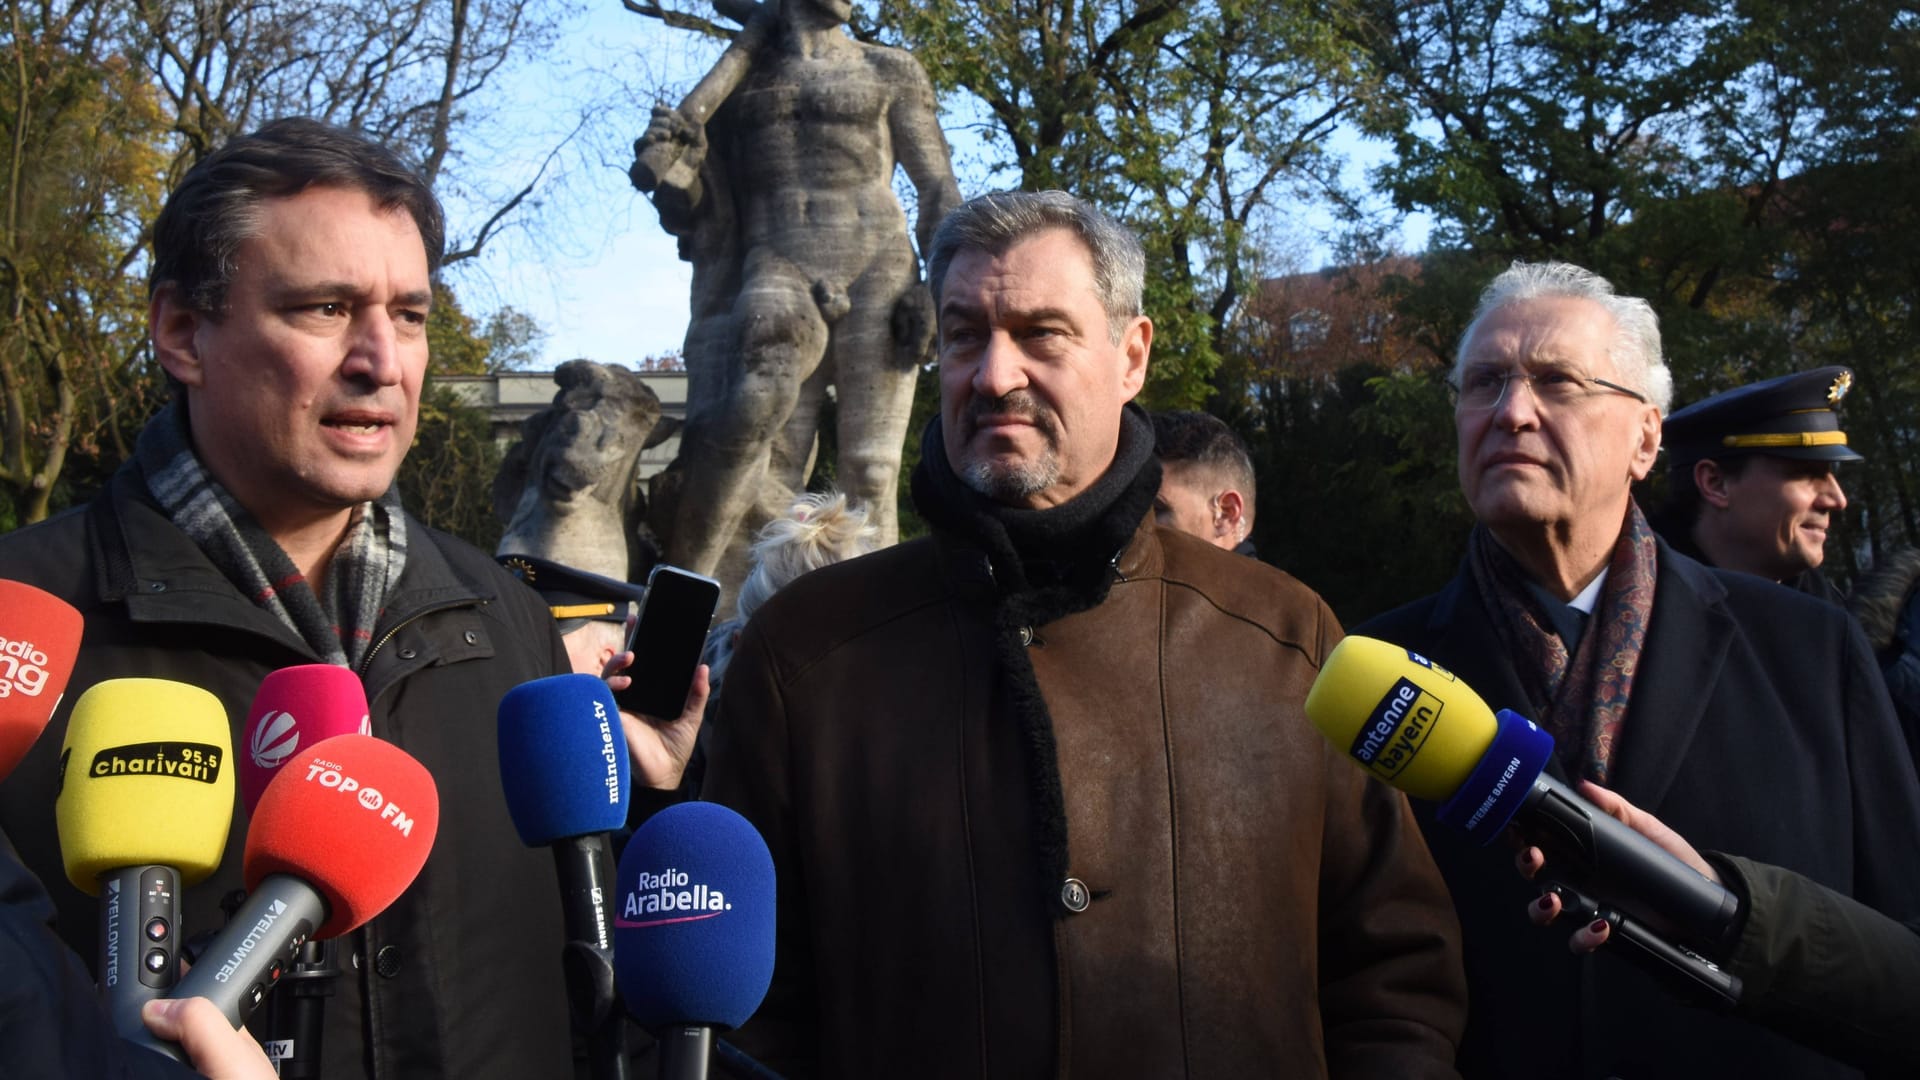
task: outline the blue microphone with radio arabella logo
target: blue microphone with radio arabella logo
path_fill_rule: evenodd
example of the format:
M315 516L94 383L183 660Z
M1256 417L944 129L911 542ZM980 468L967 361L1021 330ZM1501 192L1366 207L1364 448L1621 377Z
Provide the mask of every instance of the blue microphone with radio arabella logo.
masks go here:
M677 1079L706 1076L714 1031L742 1026L764 999L773 972L775 932L775 875L771 856L761 835L739 814L715 803L689 802L666 808L649 819L630 840L620 860L614 934L616 982L630 1015L660 1039L661 1077Z

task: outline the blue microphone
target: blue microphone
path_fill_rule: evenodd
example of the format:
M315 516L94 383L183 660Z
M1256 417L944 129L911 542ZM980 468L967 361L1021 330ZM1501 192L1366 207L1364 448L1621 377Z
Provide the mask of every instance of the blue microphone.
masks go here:
M514 825L527 846L540 846L567 838L600 834L625 826L629 800L629 760L617 705L603 679L584 674L564 674L534 680L513 688L503 697L498 712L498 740L503 787Z
M516 829L526 846L552 846L561 889L567 941L562 960L575 1027L587 1040L593 1080L625 1080L629 1073L612 977L611 942L605 903L614 865L605 834L625 825L629 806L629 760L617 705L605 681L587 674L565 674L535 680L513 688L503 697L498 712L498 748L504 794Z
M769 849L755 828L736 812L714 803L688 802L659 811L634 834L619 861L614 972L629 1014L659 1038L661 1080L694 1080L707 1076L715 1031L742 1026L764 1000L773 973L775 940L775 873Z

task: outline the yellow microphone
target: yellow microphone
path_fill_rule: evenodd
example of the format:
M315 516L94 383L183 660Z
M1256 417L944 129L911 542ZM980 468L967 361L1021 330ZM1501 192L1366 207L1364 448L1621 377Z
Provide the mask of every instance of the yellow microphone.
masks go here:
M141 1004L170 990L178 976L180 890L206 879L219 865L232 819L235 791L229 720L219 699L204 689L164 679L122 678L95 684L76 701L65 735L54 811L65 872L76 888L101 898L99 987L116 1029L124 1038L145 1030L138 1016Z
M1673 951L1666 941L1721 954L1731 945L1738 900L1729 892L1591 804L1545 770L1554 750L1552 736L1512 710L1491 711L1485 701L1452 673L1410 650L1375 639L1350 635L1330 653L1305 702L1309 719L1324 735L1371 774L1414 797L1435 802L1434 819L1488 843L1512 824L1547 853L1550 871L1581 892L1594 894L1639 922L1630 931L1651 928L1645 937L1656 961L1722 998L1737 998L1738 982L1683 950Z
M1459 790L1492 745L1498 726L1494 713L1480 696L1444 668L1408 650L1377 639L1350 635L1336 646L1310 690L1305 707L1310 720L1329 739L1377 777L1415 797L1433 801L1445 801Z

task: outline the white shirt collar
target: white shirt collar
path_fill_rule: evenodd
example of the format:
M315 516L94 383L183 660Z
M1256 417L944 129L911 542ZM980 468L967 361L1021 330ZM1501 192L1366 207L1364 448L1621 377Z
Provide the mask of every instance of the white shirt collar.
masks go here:
M1584 614L1592 615L1608 573L1608 568L1603 566L1599 574L1576 596L1568 602L1568 606L1580 611Z

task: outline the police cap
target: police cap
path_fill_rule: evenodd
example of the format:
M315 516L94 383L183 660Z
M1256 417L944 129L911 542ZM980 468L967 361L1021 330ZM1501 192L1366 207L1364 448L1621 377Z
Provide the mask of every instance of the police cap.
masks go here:
M510 573L540 593L564 633L589 620L622 623L646 593L644 586L588 572L535 556L524 554L501 554L495 559Z
M1663 424L1663 441L1673 467L1686 466L1703 459L1760 454L1796 459L1838 462L1864 460L1848 446L1847 435L1841 429L1837 408L1852 384L1852 372L1844 366L1830 366L1746 385L1712 396L1669 415Z

